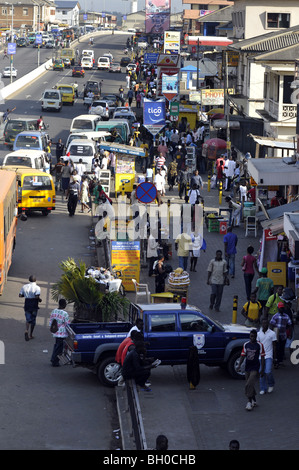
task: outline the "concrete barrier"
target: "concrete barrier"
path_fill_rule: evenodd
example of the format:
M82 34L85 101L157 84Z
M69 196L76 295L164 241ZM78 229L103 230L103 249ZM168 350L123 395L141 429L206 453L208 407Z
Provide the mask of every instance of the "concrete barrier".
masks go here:
M35 79L39 77L48 70L49 70L52 64L52 59L48 60L41 65L32 71L10 84L0 89L0 103L3 103L5 99L10 97L14 93L18 91L30 83ZM108 35L107 31L99 31L92 33L88 33L81 38L88 39L91 37L97 36ZM81 43L77 39L72 42L70 47L73 48ZM119 33L122 34L122 32L115 31L114 35ZM112 35L112 31L108 31L110 32Z

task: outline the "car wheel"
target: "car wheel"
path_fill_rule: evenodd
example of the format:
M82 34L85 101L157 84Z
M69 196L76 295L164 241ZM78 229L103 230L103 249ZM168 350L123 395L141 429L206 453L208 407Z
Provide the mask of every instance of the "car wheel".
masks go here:
M227 369L231 377L235 379L244 379L246 374L242 371L238 372L237 369L239 365L241 352L241 348L237 350L232 352L232 353L228 360L227 365Z
M100 381L102 384L111 387L117 386L118 380L121 374L121 366L115 361L115 357L111 356L106 358L99 363L97 370L97 376Z

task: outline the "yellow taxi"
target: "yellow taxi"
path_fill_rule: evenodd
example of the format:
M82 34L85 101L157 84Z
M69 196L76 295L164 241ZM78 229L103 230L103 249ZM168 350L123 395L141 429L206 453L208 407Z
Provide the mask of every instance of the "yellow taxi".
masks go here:
M57 89L61 91L62 99L62 103L71 103L71 105L74 105L75 97L75 90L74 86L67 84L58 84L54 87Z

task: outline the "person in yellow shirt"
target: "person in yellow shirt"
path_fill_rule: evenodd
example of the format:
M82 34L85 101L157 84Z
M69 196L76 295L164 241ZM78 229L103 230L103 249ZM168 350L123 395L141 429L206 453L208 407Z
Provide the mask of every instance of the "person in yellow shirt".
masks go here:
M255 293L251 293L250 300L244 304L243 309L242 307L241 313L245 318L245 325L252 328L256 328L259 327L260 323L260 319L262 312L262 306L260 302L256 300L256 295Z
M148 161L148 157L149 147L145 140L143 140L142 144L140 146L144 151L145 152L145 156L143 157L141 157L141 171L145 171L147 167Z

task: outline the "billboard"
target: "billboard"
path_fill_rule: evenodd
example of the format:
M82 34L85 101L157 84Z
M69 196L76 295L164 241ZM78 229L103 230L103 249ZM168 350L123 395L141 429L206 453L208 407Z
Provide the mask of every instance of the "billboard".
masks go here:
M168 74L162 73L162 94L169 100L170 100L176 96L178 96L177 95L179 91L179 74Z
M181 32L179 31L165 31L164 34L164 53L179 54L180 54L180 48Z
M144 98L143 123L143 125L162 125L162 127L165 123L165 100L163 99L155 101Z
M170 18L171 0L146 0L145 5L145 32L155 34L162 34L165 30L169 30L170 26Z

